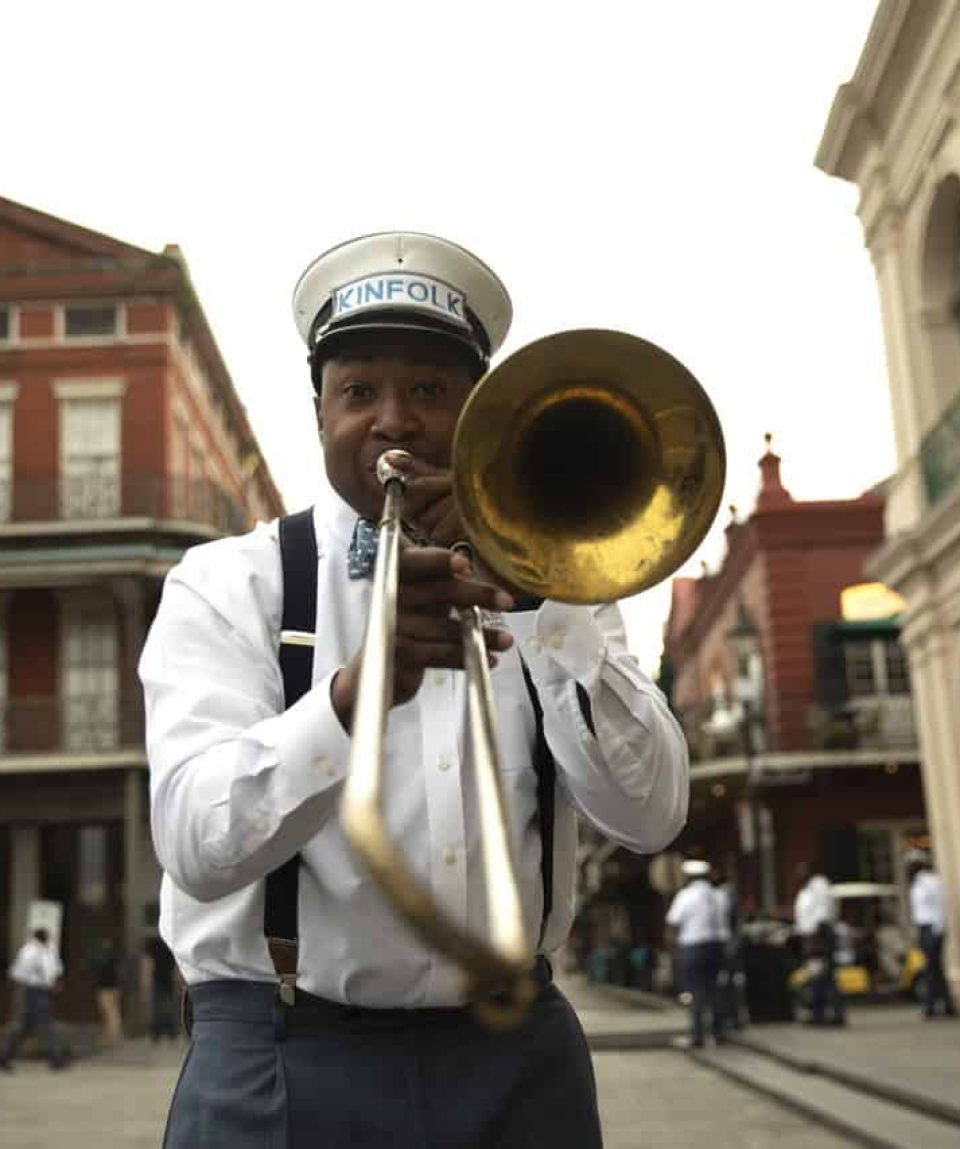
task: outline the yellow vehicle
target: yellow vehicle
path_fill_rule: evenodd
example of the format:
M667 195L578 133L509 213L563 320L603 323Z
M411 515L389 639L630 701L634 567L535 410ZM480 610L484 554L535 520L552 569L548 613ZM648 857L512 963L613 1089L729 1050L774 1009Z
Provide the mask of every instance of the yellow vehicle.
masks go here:
M912 944L911 931L902 924L900 888L892 884L860 882L832 883L830 891L837 903L839 928L846 926L851 937L844 939L847 953L835 952L835 983L842 994L853 997L876 993L903 993L918 997L922 995L925 960L922 952ZM790 988L800 997L814 972L815 959L809 959L794 970L789 979Z

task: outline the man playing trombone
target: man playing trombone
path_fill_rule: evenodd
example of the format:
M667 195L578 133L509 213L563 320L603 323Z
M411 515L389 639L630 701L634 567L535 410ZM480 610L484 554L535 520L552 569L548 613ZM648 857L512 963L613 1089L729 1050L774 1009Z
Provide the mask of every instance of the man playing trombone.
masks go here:
M548 955L566 940L573 916L577 813L629 849L649 853L666 847L684 823L689 787L685 741L662 696L629 656L617 603L574 606L524 595L476 558L449 549L467 536L455 496L450 447L462 408L507 335L512 305L500 280L471 252L433 236L394 232L349 241L315 259L296 285L294 315L308 349L324 463L332 494L309 512L192 549L170 574L140 665L147 710L153 837L164 872L160 925L188 986L192 1041L167 1121L166 1149L442 1146L457 1149L600 1146L592 1066L579 1022L551 979ZM352 744L368 719L356 709L384 495L380 457L402 450L403 509L389 711L385 718L382 817L415 876L455 929L483 938L497 890L484 890L478 804L462 730L464 646L456 613L480 607L499 752L499 779L536 997L517 1024L494 1029L478 1019L458 966L397 916L352 848L339 815ZM503 996L491 985L476 995L495 1005Z

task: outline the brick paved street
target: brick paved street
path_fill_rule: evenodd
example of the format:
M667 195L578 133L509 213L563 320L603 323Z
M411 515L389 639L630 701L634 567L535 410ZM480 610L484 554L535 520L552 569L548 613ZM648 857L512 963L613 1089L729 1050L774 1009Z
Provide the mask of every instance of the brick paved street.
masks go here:
M852 1143L694 1062L681 1052L663 1049L598 1052L595 1057L607 1149L685 1149L707 1145L712 1149L847 1149ZM183 1047L153 1049L147 1042L128 1042L122 1055L83 1060L66 1072L54 1073L40 1062L19 1062L13 1075L0 1074L0 1144L5 1149L58 1149L78 1143L92 1149L158 1149L166 1111L176 1078ZM605 1033L664 1028L664 1017L628 1010L580 985L570 987L588 1028Z
M691 1062L681 1053L662 1051L601 1052L595 1055L607 1149L689 1149L707 1145L712 1149L847 1149L851 1143ZM141 1043L131 1043L126 1060L87 1060L62 1073L53 1073L39 1062L19 1063L15 1075L0 1077L0 1144L5 1149L61 1149L66 1145L84 1144L89 1149L159 1149L164 1118L177 1073L179 1056L166 1048L157 1054Z

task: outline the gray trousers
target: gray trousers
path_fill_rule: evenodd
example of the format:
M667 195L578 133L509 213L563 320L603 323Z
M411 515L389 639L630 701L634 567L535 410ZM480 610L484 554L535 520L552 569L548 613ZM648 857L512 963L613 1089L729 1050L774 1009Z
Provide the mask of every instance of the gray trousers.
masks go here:
M464 1009L372 1010L341 1006L299 992L293 1009L279 1005L274 985L222 980L191 989L192 1039L172 1102L163 1149L544 1149L601 1149L601 1140L593 1069L583 1032L570 1004L554 986L546 987L522 1024L509 1032L486 1029Z

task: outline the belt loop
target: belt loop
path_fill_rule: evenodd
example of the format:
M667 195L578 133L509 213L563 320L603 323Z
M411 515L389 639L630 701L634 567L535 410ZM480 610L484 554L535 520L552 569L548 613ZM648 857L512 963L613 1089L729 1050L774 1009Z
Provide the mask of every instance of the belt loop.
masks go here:
M181 1025L188 1037L192 1039L193 1021L193 1011L189 991L189 987L185 986L181 995L180 1010L180 1019Z

